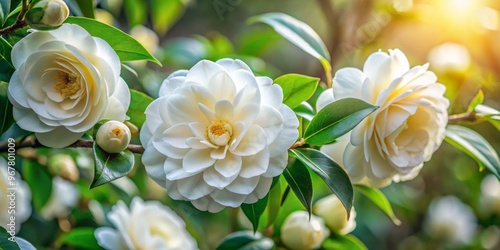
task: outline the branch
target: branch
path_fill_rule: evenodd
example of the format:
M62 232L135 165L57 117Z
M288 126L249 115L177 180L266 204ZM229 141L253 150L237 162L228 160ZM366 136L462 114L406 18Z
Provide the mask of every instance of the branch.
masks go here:
M450 115L448 119L448 123L455 124L453 123L468 122L473 122L477 121L477 117L475 112L467 112L465 113L458 114L452 115Z
M31 147L29 148L34 148L45 147L37 140L33 137L28 137L27 139L21 142L16 142L16 144L15 148L17 149ZM88 140L79 140L74 143L68 146L68 148L92 148L93 146L94 141ZM130 144L129 144L127 148L129 150L133 153L139 154L143 154L145 149L140 145ZM9 143L4 143L0 144L0 152L7 152L9 148Z
M22 7L20 12L16 19L15 23L9 26L2 29L0 29L0 36L7 34L21 28L25 27L27 24L24 20L25 13L26 13L28 9L28 5L26 0L23 0L22 3Z

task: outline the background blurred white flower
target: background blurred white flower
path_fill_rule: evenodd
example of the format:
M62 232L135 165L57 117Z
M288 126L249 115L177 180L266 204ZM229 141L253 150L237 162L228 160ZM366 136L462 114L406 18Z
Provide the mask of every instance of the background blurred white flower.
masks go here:
M354 230L356 226L356 212L353 206L350 213L349 221L347 217L347 212L341 202L335 194L332 194L321 199L316 202L313 208L313 213L320 217L324 220L325 224L330 230L332 232L343 235L347 234Z
M428 161L441 144L444 138L444 133L447 122L447 109L450 103L443 95L446 87L436 82L436 75L428 70L428 65L414 67L410 69L408 60L402 52L397 50L390 50L389 54L382 52L376 52L369 56L364 65L363 71L355 68L344 68L337 71L333 80L333 87L323 92L319 98L317 104L318 110L335 100L351 97L360 99L380 107L365 119L345 138L343 142L324 147L322 151L328 154L345 167L354 183L362 183L375 186L383 186L389 184L391 180L402 181L414 178L423 166L423 162ZM339 159L339 152L343 152L342 159Z
M7 162L4 158L0 157L0 197L2 197L0 204L0 225L9 231L10 216L15 216L15 226L16 234L21 228L21 224L31 216L32 209L31 204L31 192L27 184L21 179L21 176L16 170L15 175L9 175L8 170ZM10 202L10 196L12 190L8 190L8 188L18 188L12 196L16 200L12 205ZM11 186L11 182L8 180L9 176L13 176L15 178L12 182L15 186ZM15 214L8 211L15 207Z
M500 215L500 182L495 176L490 174L486 176L483 180L481 184L480 209L480 211L488 215L493 214Z
M433 200L428 209L427 215L424 222L424 228L431 237L445 240L452 244L466 244L470 243L475 233L477 220L471 208L454 196L446 196Z
M471 57L468 50L465 46L459 44L451 43L445 43L435 47L429 52L428 57L429 62L432 69L436 71L442 72L451 71L461 71L466 70L469 66L471 61Z
M124 121L130 101L130 95L128 87L120 76L121 66L118 56L108 43L99 38L93 37L85 30L78 25L64 24L60 28L50 31L36 31L25 37L15 44L12 50L12 62L16 70L10 80L8 87L8 96L13 106L13 115L16 122L23 129L34 132L38 140L45 146L59 148L67 146L78 140L85 132L91 128L101 119L106 119Z
M161 86L159 98L152 102L146 111L146 121L141 131L141 141L146 150L142 158L144 164L149 175L162 186L166 188L171 198L181 200L190 200L197 209L218 212L227 206L237 207L244 203L253 203L262 198L268 193L273 177L281 174L287 164L288 158L287 150L298 138L298 119L290 108L282 104L283 94L280 86L267 77L255 77L249 67L240 60L222 59L215 63L210 61L201 61L188 71L177 71L167 78Z
M141 198L135 197L132 201L129 210L123 201L119 201L108 214L108 218L115 228L103 227L96 229L95 236L100 246L108 250L141 249L159 249L186 250L197 249L196 242L187 231L185 223L170 209L157 201L148 201L144 202Z
M281 239L285 246L293 250L298 250L315 249L320 247L325 239L331 234L326 227L322 218L313 215L312 214L310 220L308 212L304 211L296 211L288 216L283 223L281 230Z
M55 177L52 181L52 191L49 199L42 209L40 213L44 219L49 220L56 218L63 218L69 215L72 209L77 205L80 195L78 190L73 183L65 180L59 177Z

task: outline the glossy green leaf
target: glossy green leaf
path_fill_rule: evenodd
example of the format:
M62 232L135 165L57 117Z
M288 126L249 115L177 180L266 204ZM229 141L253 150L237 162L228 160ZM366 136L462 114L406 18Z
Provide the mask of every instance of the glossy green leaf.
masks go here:
M151 97L139 91L135 90L131 89L133 90L130 90L131 96L130 106L127 112L127 116L129 116L130 120L128 120L139 128L141 128L146 119L145 112L145 111L148 106L153 100Z
M307 121L311 121L314 117L315 116L315 112L312 106L307 102L302 102L300 105L293 109L293 110L296 114L297 115L307 120Z
M13 108L7 97L7 92L8 84L5 82L0 82L0 131L0 135L1 135L5 132L11 127L14 122L12 111Z
M139 0L124 0L124 8L128 21L130 27L132 27L136 25L141 25L145 23L147 19L147 15L148 11L147 1Z
M468 128L462 126L454 125L447 125L445 134L446 136L445 140L452 145L458 149L462 151L477 161L481 168L486 166L500 181L500 161L499 157L497 153L487 140L483 138L480 134Z
M304 138L307 143L315 145L322 145L331 143L341 136L347 133L357 126L360 122L377 109L378 108L359 99L351 98L344 98L329 104L319 111L309 124L304 134Z
M320 79L303 75L295 74L288 74L279 77L273 81L277 84L280 85L283 91L283 103L293 109L300 105L303 102L308 100L314 93L318 85Z
M61 236L60 241L63 245L66 245L78 248L79 249L86 249L90 250L97 249L104 249L99 246L94 235L95 228L76 228Z
M327 250L347 250L345 249L352 250L366 250L368 249L359 239L352 235L342 235L332 234L329 239L325 240L322 246L322 249Z
M289 164L283 173L284 177L291 189L309 213L311 215L312 209L313 187L311 177L309 172L303 163L298 160L296 160Z
M15 231L14 233L14 237L8 233L6 229L5 229L2 224L2 227L0 227L0 249L11 250L20 250L20 248L16 242L14 241L18 239L19 238L15 237Z
M395 215L391 206L391 205L388 200L385 196L380 190L366 186L362 185L354 185L355 188L362 194L370 200L378 207L392 220L394 224L399 225L401 224L401 222Z
M12 46L2 37L0 37L0 81L8 82L13 73L15 69L11 62L11 54Z
M2 24L3 24L6 19L7 15L8 16L10 9L11 1L9 0L0 0L0 24ZM1 28L2 25L0 25Z
M71 14L73 14L75 16L83 16L82 10L81 10L79 5L77 1L78 0L65 0L65 1L67 5L70 10Z
M286 39L297 46L304 51L319 60L326 73L326 78L329 82L330 86L331 76L331 71L330 56L326 46L318 34L307 24L283 13L268 13L250 18L248 22L250 23L261 22L269 25L278 33Z
M332 192L337 196L344 206L349 216L352 207L354 195L353 187L347 174L342 167L341 167L328 156L322 152L311 148L300 148L291 150L293 156L294 156L302 163L307 166L321 178L327 185Z
M268 210L267 217L267 223L266 227L272 225L276 219L280 210L281 206L282 191L280 182L281 178L278 177L277 182L275 186L271 188L271 189L268 195L269 197L267 206Z
M249 231L239 231L230 234L224 238L220 244L216 248L216 250L270 250L274 248L274 243L271 239L264 237L258 232L254 234L253 232Z
M49 199L52 191L52 178L45 167L36 162L28 160L24 161L22 170L23 172L23 178L28 185L31 191L32 195L32 201L36 211L40 212L43 207ZM20 176L16 176L16 178L20 178Z
M258 231L259 223L260 219L266 208L268 201L268 196L266 195L265 197L252 204L242 204L241 207L242 210L251 223L252 223L254 232Z
M94 188L119 178L124 176L128 174L133 168L135 159L133 153L128 150L126 150L116 154L112 154L108 153L102 150L95 142L93 146L95 167L94 172L94 178L90 188Z
M160 34L158 35L164 35L171 26L181 17L184 12L185 7L183 2L180 0L151 0L151 17L154 30Z
M161 66L161 63L153 56L137 41L129 35L116 28L95 20L81 17L70 17L64 22L68 23L77 24L85 29L93 36L98 37L106 41L116 52L122 62L141 60L146 60L154 62Z
M82 12L83 16L90 18L95 18L94 9L94 0L76 0Z
M480 89L478 93L473 99L472 99L469 105L468 110L469 113L475 111L476 107L481 104L483 103L484 99L484 95L482 91Z

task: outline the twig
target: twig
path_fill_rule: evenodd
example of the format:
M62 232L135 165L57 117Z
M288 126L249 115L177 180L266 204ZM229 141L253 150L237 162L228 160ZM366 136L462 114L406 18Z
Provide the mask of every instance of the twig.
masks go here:
M28 9L28 5L26 0L23 0L22 3L22 7L20 12L16 19L15 23L9 26L2 29L0 29L0 36L6 34L7 34L21 28L25 27L28 24L24 20L25 13L26 13Z
M294 149L302 146L305 144L305 140L306 139L302 138L301 139L293 144L290 148L290 149Z
M468 112L464 113L452 115L450 115L448 119L448 123L452 123L467 122L473 122L477 121L477 117L475 112Z
M31 148L45 147L41 144L40 144L38 140L37 140L33 137L28 137L27 139L21 142L16 142L16 146L14 147L17 149L30 147ZM68 146L70 148L92 148L93 146L94 141L88 140L79 140L74 143ZM145 149L140 145L130 144L129 144L127 148L129 150L133 153L139 154L143 154ZM4 143L0 144L0 152L6 152L9 148L8 143Z

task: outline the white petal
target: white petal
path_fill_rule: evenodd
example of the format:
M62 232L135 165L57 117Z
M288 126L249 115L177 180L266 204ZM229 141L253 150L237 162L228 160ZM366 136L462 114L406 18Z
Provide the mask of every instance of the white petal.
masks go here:
M332 86L334 99L337 100L350 97L361 99L361 91L362 85L366 77L359 69L347 67L348 68L343 68L337 71L333 80Z
M217 171L213 168L209 168L203 172L203 180L210 186L219 189L219 190L224 188L232 182L238 177L238 175L234 175L232 176L226 177L222 175Z
M232 150L230 149L231 153L241 156L249 156L254 155L258 152L264 149L267 145L267 141L264 130L260 126L252 125L248 130L236 148Z
M234 117L234 108L232 104L232 103L227 100L219 100L215 105L215 115L216 119L223 121L233 121Z
M186 76L186 81L191 81L204 84L208 82L208 80L212 78L212 76L221 71L225 71L223 67L213 62L206 60L202 60L192 67L189 71Z
M19 78L18 71L15 71L12 76L9 83L8 88L8 97L11 103L15 106L20 106L25 108L29 108L27 101L28 97L22 85L22 83Z
M282 104L279 110L283 117L283 126L282 130L277 138L269 145L270 155L272 157L287 151L296 141L299 135L298 128L299 122L294 112L286 105Z
M242 69L247 71L252 72L250 68L242 61L238 59L235 60L231 59L226 58L216 61L216 63L222 66L227 72L231 72Z
M242 157L242 167L240 172L240 176L244 178L250 178L256 176L258 176L264 174L267 170L269 166L269 151L266 147L265 149L254 155L249 156L245 157Z
M100 227L95 230L94 234L97 241L99 245L105 249L109 250L120 249L124 247L123 243L125 243L123 239L118 233L115 229L108 227Z
M185 123L182 123L175 125L167 129L163 134L162 140L163 140L167 143L175 147L185 149L185 148L189 148L186 144L186 140L191 137L193 136L193 135L189 126Z
M318 98L316 102L316 111L318 112L322 109L329 104L334 102L335 101L332 88L330 88L323 91Z
M249 178L244 178L240 176L230 184L226 187L226 189L233 193L244 195L247 195L253 192L258 184L261 177L257 176Z
M204 175L200 174L195 176L183 179L178 180L177 182L177 186L180 193L182 195L189 200L195 200L205 196L211 193L214 189L215 188L210 186L204 181L203 180L203 176Z
M191 173L196 173L202 171L215 163L215 159L211 158L210 155L211 149L203 149L199 150L195 149L191 149L186 155L183 160L183 167L186 172Z
M35 133L36 137L41 144L48 147L57 148L62 148L70 145L80 139L84 133L84 132L79 133L75 133L68 130L64 127L58 127L52 131L44 133L40 132Z
M245 200L245 196L243 195L233 193L225 189L221 189L223 190L214 190L210 195L213 199L213 200L222 205L232 207L234 208L240 206L243 202Z
M130 103L130 92L128 86L122 78L120 78L116 85L114 93L109 97L108 102L108 106L106 111L102 119L116 120L120 121L124 121L126 118L126 111L128 110Z
M55 128L47 125L40 120L36 113L29 109L20 108L13 107L13 116L18 126L25 130L35 132L49 132L54 130Z
M227 72L223 71L220 71L212 76L209 81L208 83L208 87L211 91L216 100L226 100L231 101L234 99L236 92L236 88L234 83L230 76L229 76Z
M268 106L262 106L258 116L254 121L254 123L260 126L264 131L265 135L267 139L267 144L271 144L279 135L283 129L283 125L284 121L281 113L277 110Z
M169 75L162 83L159 90L159 95L160 97L169 96L174 93L174 90L181 86L185 81L186 76L188 72L187 70L178 70Z
M239 156L231 154L227 154L225 159L217 160L214 165L215 169L218 172L223 176L226 177L230 177L236 175L238 175L241 169L242 163L242 158Z

